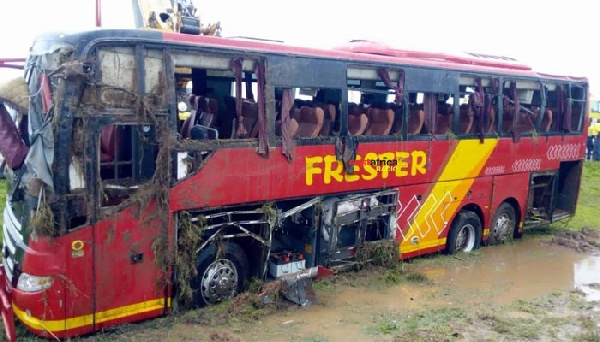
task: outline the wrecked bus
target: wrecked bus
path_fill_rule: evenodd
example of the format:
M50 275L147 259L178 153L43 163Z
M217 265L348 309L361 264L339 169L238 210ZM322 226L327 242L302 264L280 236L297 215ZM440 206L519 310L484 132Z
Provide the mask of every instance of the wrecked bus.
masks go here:
M500 244L519 236L526 226L571 217L575 212L585 149L589 88L585 78L543 75L508 57L475 54L451 55L402 50L367 41L356 41L328 50L294 47L272 42L136 30L100 30L87 32L38 36L24 67L29 94L27 142L2 135L2 152L21 151L12 161L3 226L3 264L0 270L1 311L9 339L14 340L14 318L35 334L59 337L76 336L169 313L177 303L196 307L219 303L242 291L250 278L268 281L290 277L307 279L373 259L357 252L367 246L391 241L401 260L435 252L469 252L486 245Z

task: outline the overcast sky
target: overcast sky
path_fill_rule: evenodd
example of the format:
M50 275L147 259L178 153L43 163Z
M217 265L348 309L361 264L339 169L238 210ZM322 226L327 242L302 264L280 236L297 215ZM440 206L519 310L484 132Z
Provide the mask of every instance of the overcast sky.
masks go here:
M223 36L247 36L279 40L292 44L320 47L333 46L354 39L365 39L381 41L397 47L416 48L443 52L462 51L497 54L516 58L530 65L538 71L573 76L588 76L593 93L600 95L600 56L595 51L598 28L594 2L589 0L549 1L520 0L487 1L465 0L446 1L442 0L397 1L370 0L362 2L321 0L283 1L274 0L226 1L193 0L199 7L200 19L206 23L220 21L223 28ZM0 25L0 57L25 57L35 35L46 30L70 30L91 29L95 28L95 0L30 0L23 2L2 0L0 4L1 19ZM105 28L133 28L132 0L102 0L102 21ZM0 69L0 81L20 73Z

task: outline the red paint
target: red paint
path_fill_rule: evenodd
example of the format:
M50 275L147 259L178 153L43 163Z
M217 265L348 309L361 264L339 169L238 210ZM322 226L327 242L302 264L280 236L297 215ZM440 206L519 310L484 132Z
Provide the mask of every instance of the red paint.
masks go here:
M12 297L10 292L6 291L5 286L9 286L6 281L6 274L3 265L0 265L0 285L2 285L2 288L0 288L0 311L2 318L8 342L16 342L16 329L12 307Z
M26 59L24 58L0 58L0 68L4 67L5 68L9 68L21 70L24 68L24 63ZM16 63L18 64L13 64Z
M358 61L377 62L415 66L432 67L466 71L500 73L507 75L533 77L545 77L557 80L587 82L587 77L574 77L553 75L535 72L530 70L512 69L478 63L482 65L460 63L450 60L447 61L413 57L394 57L371 54L361 54L331 49L330 50L305 47L295 47L283 44L269 42L236 40L212 36L198 36L166 32L162 32L163 41L174 42L182 42L191 43L200 46L230 48L246 52L287 54L314 57L341 58Z
M100 27L102 26L101 21L101 13L102 15L101 8L101 0L96 0L96 27Z
M531 70L531 68L514 60L504 57L497 56L485 58L475 58L475 56L483 56L479 55L471 54L472 57L460 56L434 52L415 51L396 49L381 43L366 41L353 41L334 49L341 51L358 53L377 54L394 57L405 58L431 59L460 64L468 64L513 70ZM514 62L507 62L511 60Z

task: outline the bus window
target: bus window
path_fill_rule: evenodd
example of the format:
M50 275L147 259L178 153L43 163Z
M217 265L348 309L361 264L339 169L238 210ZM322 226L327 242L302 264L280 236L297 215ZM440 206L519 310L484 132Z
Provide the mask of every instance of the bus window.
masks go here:
M583 124L583 119L585 115L585 111L587 96L587 91L585 87L581 85L571 84L570 92L571 116L571 123L570 132L581 132Z
M157 149L155 130L154 125L108 124L101 127L99 142L99 166L103 187L104 194L102 200L104 206L110 206L117 205L127 198L136 190L138 185L151 179L154 174Z
M347 70L348 104L348 133L352 135L379 136L402 133L401 127L402 121L401 98L397 97L403 86L403 71L379 69L360 66L351 66Z
M172 54L176 67L175 79L178 86L179 133L183 139L203 140L226 139L258 139L258 99L259 95L258 78L255 71L257 61L249 59L235 59L228 56L180 52ZM241 102L240 109L237 105L237 98Z
M451 94L446 94L420 93L409 93L409 107L408 130L408 135L428 134L445 135L453 133L453 122L454 112L453 108L454 102L454 96Z
M275 130L276 136L282 136L282 129L285 118L282 114L285 109L288 114L288 121L289 133L292 138L311 138L331 136L339 134L339 104L341 100L341 90L337 89L319 88L276 88L276 111Z
M543 133L546 133L552 121L552 116L551 109L546 105L543 114L540 114L542 103L541 84L536 81L512 81L508 80L504 82L503 91L503 105L502 130L506 133L530 134L535 131L539 131ZM539 121L540 123L539 129L535 129Z
M547 107L552 116L552 121L548 126L547 132L553 134L561 133L568 131L580 130L579 121L580 115L583 110L581 101L586 101L584 96L581 92L575 96L579 96L579 101L574 101L569 108L569 101L570 103L569 84L554 83L545 84L546 92L546 99ZM567 109L571 112L571 118L567 119L568 112ZM578 120L574 126L573 124L574 120ZM574 93L578 93L576 89ZM575 114L573 112L576 112L580 114Z
M409 136L424 133L425 112L424 109L424 93L408 93L408 110L409 114L407 131Z
M463 75L460 77L459 90L459 109L460 117L458 130L460 134L493 134L497 133L498 117L498 93L499 87L497 79L485 78L469 75ZM476 91L483 94L483 101L480 101L478 109L474 102Z

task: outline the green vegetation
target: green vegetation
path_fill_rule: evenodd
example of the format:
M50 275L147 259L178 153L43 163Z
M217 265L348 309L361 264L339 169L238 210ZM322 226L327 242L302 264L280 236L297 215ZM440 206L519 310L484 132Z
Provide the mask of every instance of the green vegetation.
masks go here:
M398 316L386 313L378 313L373 319L374 326L367 328L367 331L373 334L391 334L399 336L401 341L408 340L413 341L427 331L427 336L451 336L455 334L454 328L447 324L449 322L463 320L468 324L468 319L467 315L463 309L458 307L438 307L436 308L425 308L416 312L408 312L403 315Z

